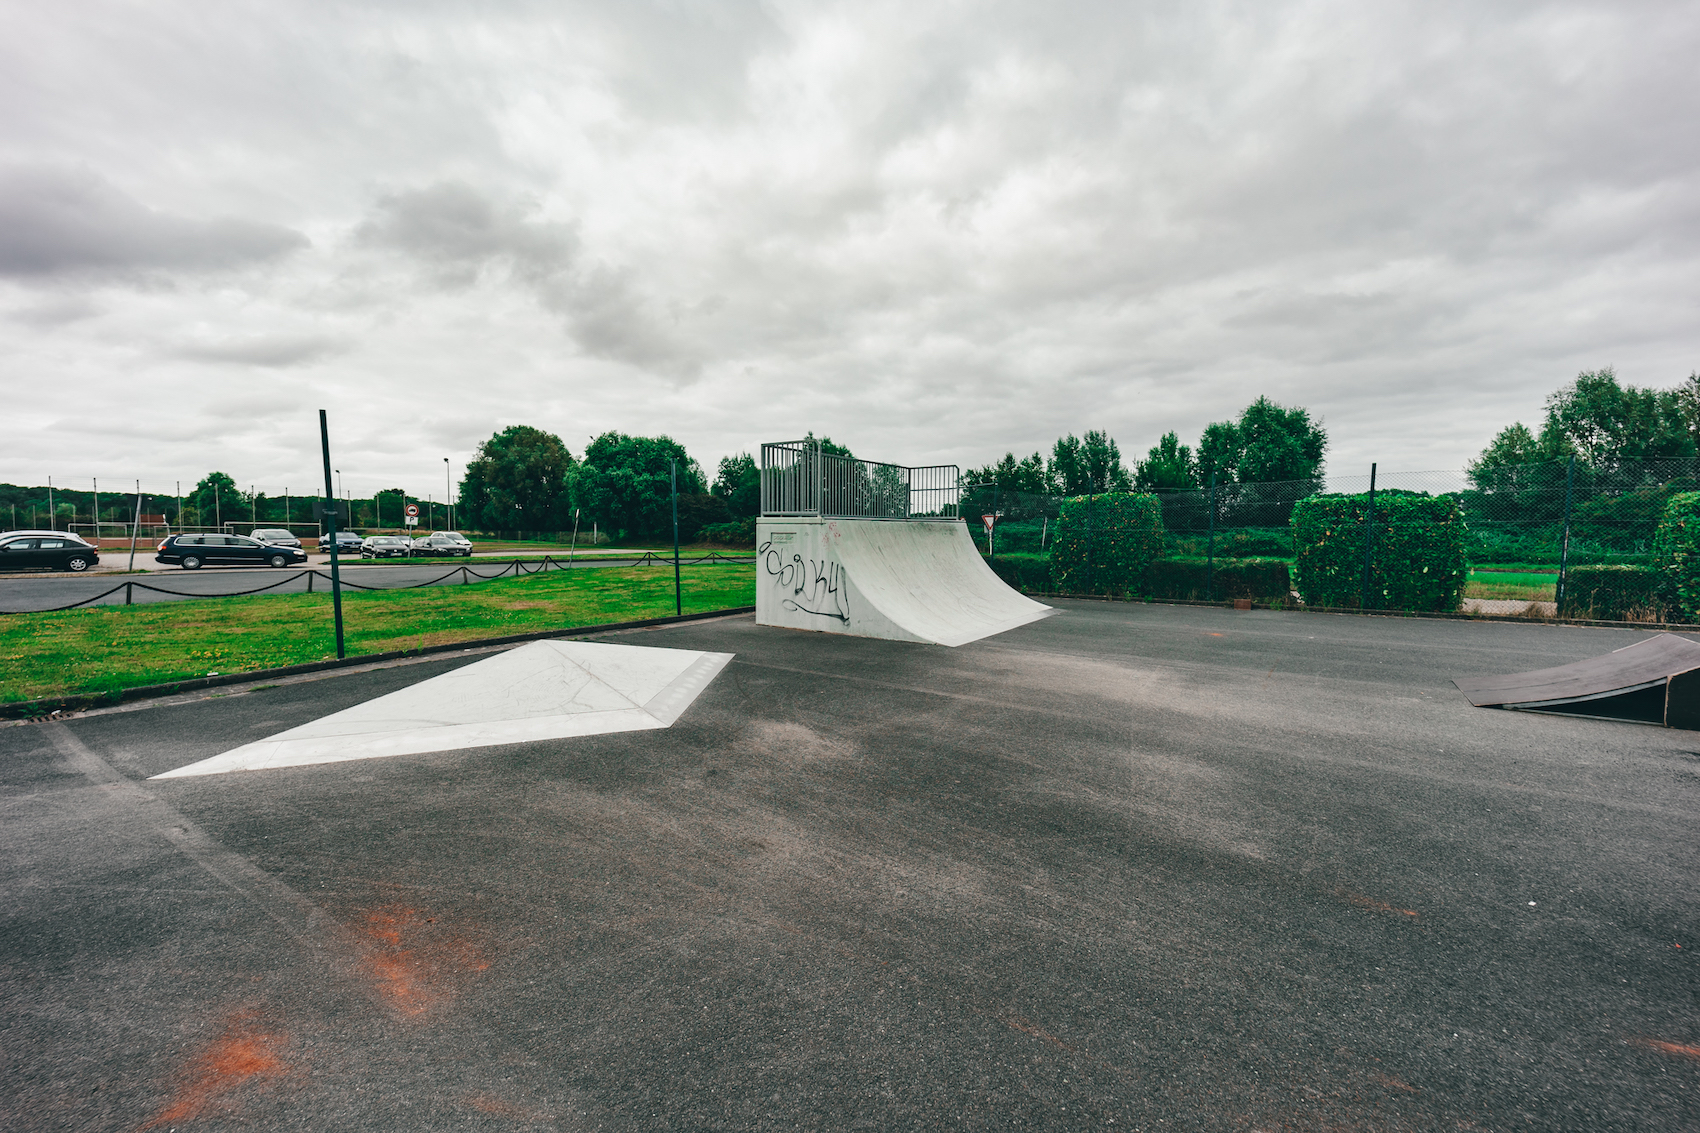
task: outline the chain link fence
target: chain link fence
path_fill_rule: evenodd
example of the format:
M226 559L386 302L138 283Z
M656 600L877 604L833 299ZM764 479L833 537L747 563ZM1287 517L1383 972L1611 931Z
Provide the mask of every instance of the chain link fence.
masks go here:
M1604 468L1563 460L1486 469L1378 472L1274 483L1218 483L1198 490L1158 491L1164 529L1164 559L1205 563L1207 580L1224 566L1258 559L1295 564L1301 550L1294 542L1293 512L1300 501L1326 495L1373 496L1384 509L1401 494L1456 500L1470 575L1463 607L1481 612L1556 614L1567 576L1580 567L1651 568L1654 536L1666 502L1676 493L1700 490L1700 461L1625 462ZM1065 495L1015 491L991 484L964 484L959 511L969 522L982 551L1005 564L1004 575L1039 590ZM1352 537L1364 548L1364 576L1397 565L1381 560L1403 530L1373 510ZM1219 592L1209 580L1200 599L1237 596ZM1375 606L1374 596L1366 593L1360 605ZM982 519L995 516L989 531Z

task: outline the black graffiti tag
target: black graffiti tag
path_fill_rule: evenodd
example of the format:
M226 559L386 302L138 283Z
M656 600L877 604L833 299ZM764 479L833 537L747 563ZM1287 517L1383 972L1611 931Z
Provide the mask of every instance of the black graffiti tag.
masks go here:
M847 625L850 619L847 576L843 566L826 559L806 560L800 555L792 553L789 559L768 540L758 549L766 575L774 579L781 593L789 592L790 597L782 598L781 605L785 609L830 619Z

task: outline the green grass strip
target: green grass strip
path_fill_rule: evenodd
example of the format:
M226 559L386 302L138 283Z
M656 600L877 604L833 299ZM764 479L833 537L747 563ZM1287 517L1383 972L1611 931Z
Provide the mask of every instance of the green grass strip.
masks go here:
M317 593L195 600L12 615L0 620L0 703L109 691L179 680L317 662L335 657L331 596ZM474 584L372 592L344 592L345 651L356 656L512 635L673 615L673 571L669 565L565 571ZM683 567L683 606L686 614L754 605L755 571L740 564Z

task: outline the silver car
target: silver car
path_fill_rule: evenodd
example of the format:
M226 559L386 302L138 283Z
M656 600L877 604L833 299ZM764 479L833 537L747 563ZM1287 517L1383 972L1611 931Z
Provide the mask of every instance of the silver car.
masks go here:
M250 537L258 541L269 545L291 547L299 549L301 544L299 539L286 529L255 529L250 532Z
M453 556L470 557L474 545L463 535L458 532L437 532L414 540L411 549L412 556Z

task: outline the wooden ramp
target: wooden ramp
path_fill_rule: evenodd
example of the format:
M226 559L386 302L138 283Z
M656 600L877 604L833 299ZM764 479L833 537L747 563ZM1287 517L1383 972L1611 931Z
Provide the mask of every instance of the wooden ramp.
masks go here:
M1456 677L1453 682L1474 706L1540 711L1641 721L1700 731L1700 643L1671 634L1660 634L1602 656L1562 666L1511 675Z

